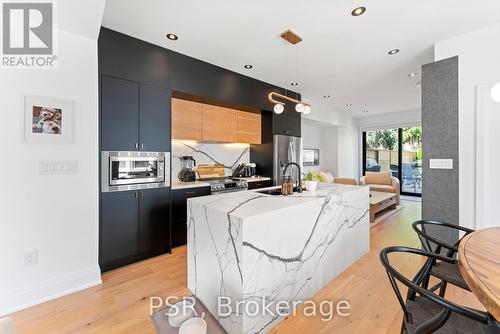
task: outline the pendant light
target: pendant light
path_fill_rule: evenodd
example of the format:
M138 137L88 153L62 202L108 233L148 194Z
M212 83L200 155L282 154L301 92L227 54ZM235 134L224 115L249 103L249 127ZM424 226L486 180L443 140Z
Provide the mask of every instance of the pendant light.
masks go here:
M285 103L284 103L275 99L278 98L295 103L295 110L300 113L307 115L311 112L311 105L294 98L288 96L288 91L285 87L284 95L276 92L270 92L268 95L268 100L274 104L273 110L277 114L283 113ZM288 30L281 34L281 37L289 43L294 45L302 41L302 38L290 30ZM287 65L287 49L288 45L285 43L285 58L284 65L285 69L284 73L285 79L284 87L288 86L288 79L287 74L288 70ZM297 85L291 84L295 87Z
M500 103L500 81L499 81L492 87L490 92L492 99L499 103Z

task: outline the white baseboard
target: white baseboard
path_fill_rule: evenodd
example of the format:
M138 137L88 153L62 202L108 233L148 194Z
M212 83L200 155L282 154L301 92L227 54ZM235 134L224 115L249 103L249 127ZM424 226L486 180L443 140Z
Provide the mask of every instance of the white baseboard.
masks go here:
M4 316L23 309L54 299L73 293L101 284L101 275L99 266L95 266L52 278L47 280L38 282L8 291L0 292L0 317Z

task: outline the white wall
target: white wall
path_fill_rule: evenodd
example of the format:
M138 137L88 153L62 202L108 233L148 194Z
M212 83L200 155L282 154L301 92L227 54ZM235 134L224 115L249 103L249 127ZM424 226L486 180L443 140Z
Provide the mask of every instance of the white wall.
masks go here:
M422 117L420 108L417 110L413 110L397 112L376 115L363 117L358 119L358 126L362 131L378 129L382 128L384 129L402 127L420 125Z
M333 169L335 176L359 178L358 163L358 124L357 119L353 118L348 111L341 110L337 110L330 105L308 99L307 96L303 99L312 104L313 108L312 112L308 115L303 117L305 125L312 124L319 122L323 124L321 127L328 127L335 130L323 131L323 141L324 145L331 146L330 150L333 152L328 158L325 164ZM303 134L304 141L307 140ZM322 159L320 156L320 163Z
M334 174L332 175L337 175L337 162L338 158L337 153L337 134L336 127L332 126L318 125L306 124L302 124L303 149L319 149L320 153L319 166L304 166L304 172L313 171L311 172L328 171Z
M459 158L460 172L459 176L460 188L460 196L459 200L460 206L460 225L475 228L476 211L475 207L476 199L476 131L475 127L476 121L476 86L500 80L500 23L487 28L459 36L435 44L435 59L436 61L459 55ZM496 142L500 129L490 129L492 134L491 140ZM496 192L482 195L498 197ZM494 126L495 123L489 125ZM477 162L480 164L485 162Z
M97 44L96 40L59 31L59 68L52 70L15 70L3 71L0 75L0 106L5 119L0 134L3 147L0 173L3 177L0 200L0 315L100 283L100 271L98 265L98 105ZM70 100L74 101L74 143L70 145L40 144L23 142L23 95L36 95ZM78 174L39 176L39 163L46 160L78 160ZM24 253L35 250L39 252L39 264L31 267L24 266Z

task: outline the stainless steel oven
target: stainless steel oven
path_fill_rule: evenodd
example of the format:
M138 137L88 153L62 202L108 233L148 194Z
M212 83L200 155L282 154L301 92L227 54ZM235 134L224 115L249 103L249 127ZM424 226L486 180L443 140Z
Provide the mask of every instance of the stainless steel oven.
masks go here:
M170 152L141 152L133 151L129 152L123 151L103 151L101 163L102 165L101 175L102 183L101 192L125 191L128 190L153 188L170 186Z

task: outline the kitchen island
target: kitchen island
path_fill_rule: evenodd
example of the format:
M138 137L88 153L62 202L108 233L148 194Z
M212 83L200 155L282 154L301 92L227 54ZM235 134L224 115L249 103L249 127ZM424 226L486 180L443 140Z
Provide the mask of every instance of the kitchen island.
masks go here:
M259 312L255 316L241 305L237 310L236 303L276 304L281 301L291 304L295 301L304 302L369 250L369 187L326 184L320 184L316 191L286 196L273 196L254 191L244 191L188 199L188 287L229 333L264 333L283 319L283 315ZM218 297L227 297L231 299L231 308L218 306L229 303L226 298L219 304ZM269 309L276 310L275 305Z

